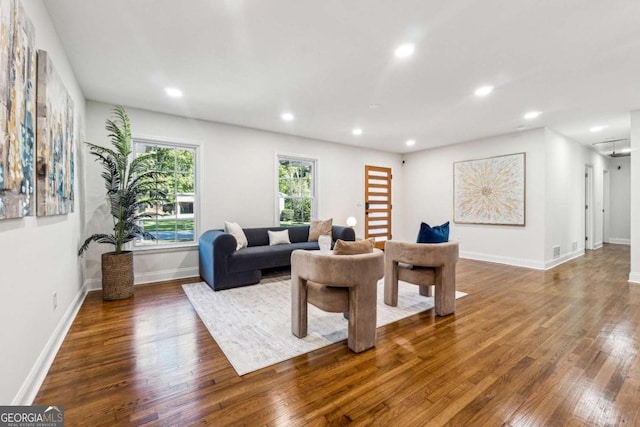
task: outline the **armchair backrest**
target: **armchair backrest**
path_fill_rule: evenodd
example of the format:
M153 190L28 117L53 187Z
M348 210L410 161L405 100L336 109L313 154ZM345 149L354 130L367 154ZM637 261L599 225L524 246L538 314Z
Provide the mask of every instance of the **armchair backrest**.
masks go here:
M413 243L390 240L385 243L385 256L388 260L426 267L438 267L450 263L456 263L459 258L459 247L458 242L452 241L441 243Z
M348 287L381 279L384 274L384 252L374 249L373 253L354 255L330 255L322 254L317 251L310 251L296 250L291 254L292 275L328 286L341 287Z

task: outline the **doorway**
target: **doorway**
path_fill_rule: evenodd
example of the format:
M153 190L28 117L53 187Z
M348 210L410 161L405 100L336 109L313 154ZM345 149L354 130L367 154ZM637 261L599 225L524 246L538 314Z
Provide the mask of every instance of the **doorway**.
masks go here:
M603 206L602 213L603 221L602 228L603 232L602 239L603 244L610 242L610 212L609 214L610 206L610 176L608 170L603 170Z
M392 173L391 168L365 165L365 221L364 226L365 238L375 238L375 248L384 249L384 243L392 238L392 231L391 226L392 222L392 195L391 188Z
M593 166L585 166L585 249L590 250L594 249L593 239L594 235L593 230L593 204Z

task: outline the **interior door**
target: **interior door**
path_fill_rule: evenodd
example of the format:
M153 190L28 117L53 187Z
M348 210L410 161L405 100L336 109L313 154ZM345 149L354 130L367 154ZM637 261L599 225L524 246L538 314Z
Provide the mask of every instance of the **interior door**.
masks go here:
M391 184L392 180L392 173L391 168L365 165L365 221L364 226L365 238L375 238L377 248L384 249L384 243L392 238L392 188Z

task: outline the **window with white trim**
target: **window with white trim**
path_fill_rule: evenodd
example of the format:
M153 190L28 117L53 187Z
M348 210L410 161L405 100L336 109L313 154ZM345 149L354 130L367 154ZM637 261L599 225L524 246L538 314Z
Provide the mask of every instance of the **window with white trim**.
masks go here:
M317 161L313 159L308 159L279 155L277 156L278 176L278 180L277 184L278 192L277 196L278 204L276 212L280 226L301 225L308 225L315 216L317 209L316 186L316 167Z
M196 168L198 153L197 146L145 140L134 140L134 150L135 154L152 152L156 152L157 190L166 195L162 202L147 207L146 212L150 216L140 221L142 227L148 232L155 236L156 240L139 238L135 240L135 247L161 247L169 245L186 245L195 243L198 229L197 207L199 202L196 183L197 172Z

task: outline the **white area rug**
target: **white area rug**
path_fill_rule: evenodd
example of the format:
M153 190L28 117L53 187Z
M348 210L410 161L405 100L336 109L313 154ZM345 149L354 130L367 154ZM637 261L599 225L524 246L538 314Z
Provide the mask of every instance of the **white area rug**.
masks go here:
M296 338L291 332L290 276L282 276L278 278L263 280L260 284L215 292L204 282L183 285L183 289L205 325L238 374L243 375L348 338L347 337L347 321L341 313L328 313L308 305L308 335L303 339ZM378 302L377 327L385 325L420 312L433 308L433 298L420 296L416 286L400 282L398 307L386 306L383 301L383 279L378 282ZM462 292L456 292L456 299L466 295Z

